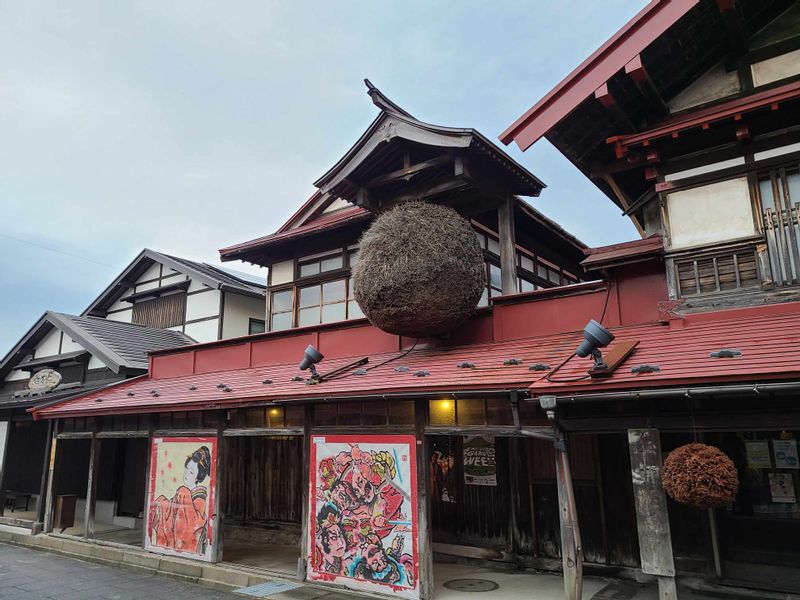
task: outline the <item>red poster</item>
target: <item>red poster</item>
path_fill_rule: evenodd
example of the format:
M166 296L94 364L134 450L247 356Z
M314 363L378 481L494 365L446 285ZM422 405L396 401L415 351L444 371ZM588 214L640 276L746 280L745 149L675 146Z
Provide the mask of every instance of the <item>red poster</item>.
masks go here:
M405 598L419 598L419 565L417 547L417 512L416 441L413 435L336 435L332 436L312 436L311 443L309 533L307 579L325 581L351 588Z

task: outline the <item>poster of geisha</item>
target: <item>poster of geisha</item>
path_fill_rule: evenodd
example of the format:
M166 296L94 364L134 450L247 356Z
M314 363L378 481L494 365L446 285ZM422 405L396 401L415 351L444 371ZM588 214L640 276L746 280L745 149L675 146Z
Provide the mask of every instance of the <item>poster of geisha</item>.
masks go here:
M414 436L335 435L331 436L313 436L311 441L309 534L307 576L309 580L329 582L351 588L405 598L419 598L417 539L416 445Z
M216 492L216 473L217 441L215 437L163 437L154 438L151 449L150 478L148 483L145 549L159 553L209 561L214 560L213 547L215 537L214 499Z

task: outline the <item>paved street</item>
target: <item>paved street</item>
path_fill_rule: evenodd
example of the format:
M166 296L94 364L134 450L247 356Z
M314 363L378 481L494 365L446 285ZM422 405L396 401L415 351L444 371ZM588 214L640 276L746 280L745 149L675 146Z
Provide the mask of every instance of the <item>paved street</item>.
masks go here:
M45 599L70 600L156 600L162 598L173 600L230 600L246 596L215 591L195 584L181 582L163 577L140 574L124 569L104 566L44 552L0 544L0 600L22 600Z

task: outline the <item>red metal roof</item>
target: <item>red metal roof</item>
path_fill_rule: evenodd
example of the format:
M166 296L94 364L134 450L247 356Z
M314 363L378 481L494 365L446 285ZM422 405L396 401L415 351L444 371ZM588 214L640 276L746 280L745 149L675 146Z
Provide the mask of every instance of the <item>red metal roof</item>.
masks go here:
M249 251L268 247L276 243L299 238L308 235L328 230L369 218L370 214L366 209L356 206L351 206L330 213L324 214L296 228L286 230L282 228L278 232L219 250L221 258L226 259L235 258L238 254Z
M611 38L567 76L544 97L511 125L500 137L501 142L507 145L513 141L524 151L539 139L641 52L698 3L698 0L653 0Z
M585 269L590 270L613 264L632 262L643 259L651 255L660 254L663 250L663 238L656 233L646 238L607 246L586 249L587 258L580 263Z
M55 405L33 409L35 418L47 418L124 413L199 410L243 405L256 402L281 402L425 393L444 394L467 391L529 389L533 395L581 393L713 383L760 382L800 377L800 302L699 314L661 324L612 328L617 341L639 340L637 350L607 379L572 382L548 381L541 372L528 370L536 362L554 366L568 358L583 337L580 332L447 348L435 347L414 350L405 355L401 351L370 355L368 367L379 365L363 376L352 374L316 385L291 380L300 374L296 362L156 379L133 380ZM591 363L588 359L572 358L552 378L567 379L585 375ZM323 361L318 369L324 374L355 360L359 355ZM660 372L638 375L631 373L631 367L645 363L659 365ZM743 354L735 358L709 358L710 353L724 348L740 350ZM513 358L522 359L522 365L504 365L504 361ZM459 362L472 362L475 368L458 368ZM414 373L425 370L430 374L420 378ZM220 383L230 388L229 393L218 387ZM397 371L401 365L409 370Z
M557 395L703 384L724 384L738 382L760 382L800 378L800 303L788 303L782 305L700 313L659 326L655 325L612 329L616 339L607 350L612 350L615 344L628 340L638 340L639 344L632 355L608 378L573 382L548 381L544 375L529 388L534 395L551 394ZM573 357L552 379L571 379L585 375L591 360ZM711 358L709 354L724 348L739 350L742 355L732 358ZM641 364L657 365L661 371L647 374L633 374L630 369Z

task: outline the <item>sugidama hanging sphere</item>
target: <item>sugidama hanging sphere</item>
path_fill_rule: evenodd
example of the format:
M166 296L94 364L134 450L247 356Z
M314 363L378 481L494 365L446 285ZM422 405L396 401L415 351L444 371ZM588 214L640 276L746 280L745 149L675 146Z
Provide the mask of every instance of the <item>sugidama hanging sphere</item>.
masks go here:
M732 503L736 496L739 484L737 470L732 460L718 448L698 443L692 443L677 448L668 454L662 468L662 484L668 495L678 502L699 508L720 508Z
M409 202L397 206L377 217L361 239L358 261L353 269L354 297L371 323L386 332L411 337L433 337L449 333L473 314L486 285L485 263L476 235L469 222L451 208L420 202Z

